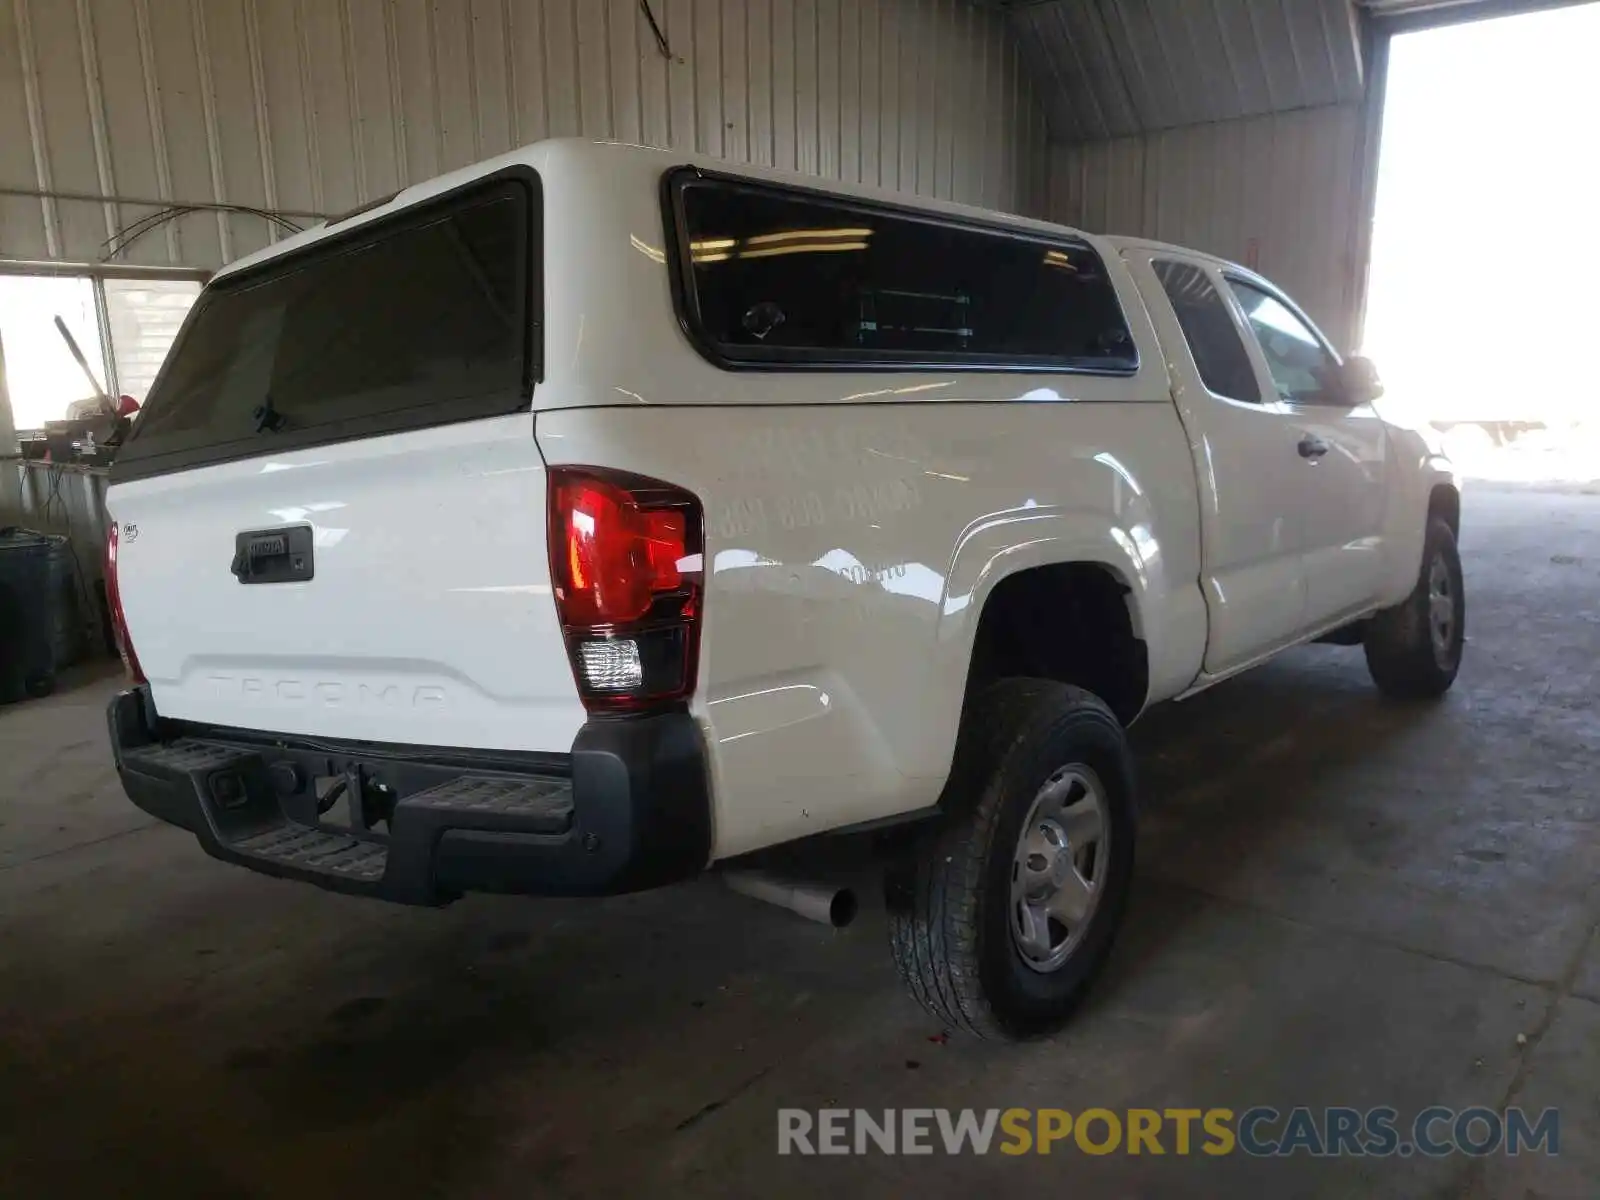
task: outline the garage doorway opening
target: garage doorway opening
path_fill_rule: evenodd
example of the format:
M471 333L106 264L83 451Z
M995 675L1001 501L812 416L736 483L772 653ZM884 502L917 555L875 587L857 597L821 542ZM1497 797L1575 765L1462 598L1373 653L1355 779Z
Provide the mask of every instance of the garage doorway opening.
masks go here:
M1592 230L1600 200L1600 173L1594 151L1600 119L1600 73L1593 58L1600 43L1600 3L1590 3L1397 35L1390 43L1363 350L1377 360L1388 390L1385 404L1398 415L1432 424L1457 463L1470 476L1526 480L1600 480L1600 375L1594 370L1593 341L1600 326L1600 272L1594 263Z

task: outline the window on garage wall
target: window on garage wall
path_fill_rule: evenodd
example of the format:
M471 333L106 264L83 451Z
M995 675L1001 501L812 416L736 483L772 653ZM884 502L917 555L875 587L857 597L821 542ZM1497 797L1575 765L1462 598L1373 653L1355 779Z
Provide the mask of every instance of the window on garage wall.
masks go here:
M117 394L131 395L142 404L188 312L199 294L200 283L190 279L107 279L104 284L106 318Z
M94 390L55 323L58 316L76 341L101 387L107 383L93 283L89 278L60 277L0 276L0 338L3 342L6 382L17 430L39 429L47 421L63 418L71 402L94 395Z
M154 279L62 274L0 274L0 347L15 426L20 431L42 428L47 422L64 419L75 402L94 399L97 387L113 397L128 393L141 403L187 312L200 292L200 279L164 278ZM83 357L81 365L73 354L72 343Z

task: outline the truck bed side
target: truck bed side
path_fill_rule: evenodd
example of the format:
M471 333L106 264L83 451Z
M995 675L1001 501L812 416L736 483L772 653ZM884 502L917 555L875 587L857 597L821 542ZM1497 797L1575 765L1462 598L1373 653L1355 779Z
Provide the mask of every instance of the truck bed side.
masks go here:
M717 857L934 804L950 767L976 630L986 600L1003 577L1050 563L1099 563L1126 586L1136 634L1147 642L1151 695L1171 695L1189 684L1198 670L1205 634L1192 473L1180 424L1166 404L983 403L949 402L829 407L769 407L570 409L538 415L537 436L550 464L603 461L686 486L705 504L707 595L697 712L712 749Z

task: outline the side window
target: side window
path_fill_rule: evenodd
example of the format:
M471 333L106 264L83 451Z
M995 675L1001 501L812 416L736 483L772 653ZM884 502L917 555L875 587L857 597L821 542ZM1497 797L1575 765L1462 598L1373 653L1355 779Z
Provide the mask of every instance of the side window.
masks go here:
M1105 264L1089 245L1068 238L1045 239L857 201L692 173L675 179L670 190L678 248L680 300L691 327L717 363L725 367L771 364L902 366L941 364L1130 373L1137 367L1136 350Z
M1248 403L1261 403L1260 386L1239 331L1229 310L1203 270L1189 264L1159 259L1152 266L1172 306L1203 383L1213 394Z
M1338 364L1306 323L1270 293L1243 281L1230 279L1229 283L1246 313L1253 331L1261 347L1273 380L1282 399L1293 404L1337 403L1340 396Z

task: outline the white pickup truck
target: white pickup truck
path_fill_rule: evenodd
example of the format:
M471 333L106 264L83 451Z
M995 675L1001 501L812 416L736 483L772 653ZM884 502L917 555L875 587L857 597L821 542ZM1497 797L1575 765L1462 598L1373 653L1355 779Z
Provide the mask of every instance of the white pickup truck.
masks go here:
M635 147L551 140L419 186L282 242L219 273L193 311L113 472L108 587L133 686L109 710L116 762L130 798L231 863L348 892L430 905L476 890L585 896L655 886L825 832L882 831L895 958L915 995L947 1024L991 1036L1027 1036L1062 1020L1106 957L1130 887L1136 823L1125 728L1152 704L1192 694L1299 642L1362 644L1379 690L1403 698L1441 695L1459 667L1464 617L1455 477L1418 434L1384 421L1370 363L1341 359L1286 296L1252 272L1189 250Z

